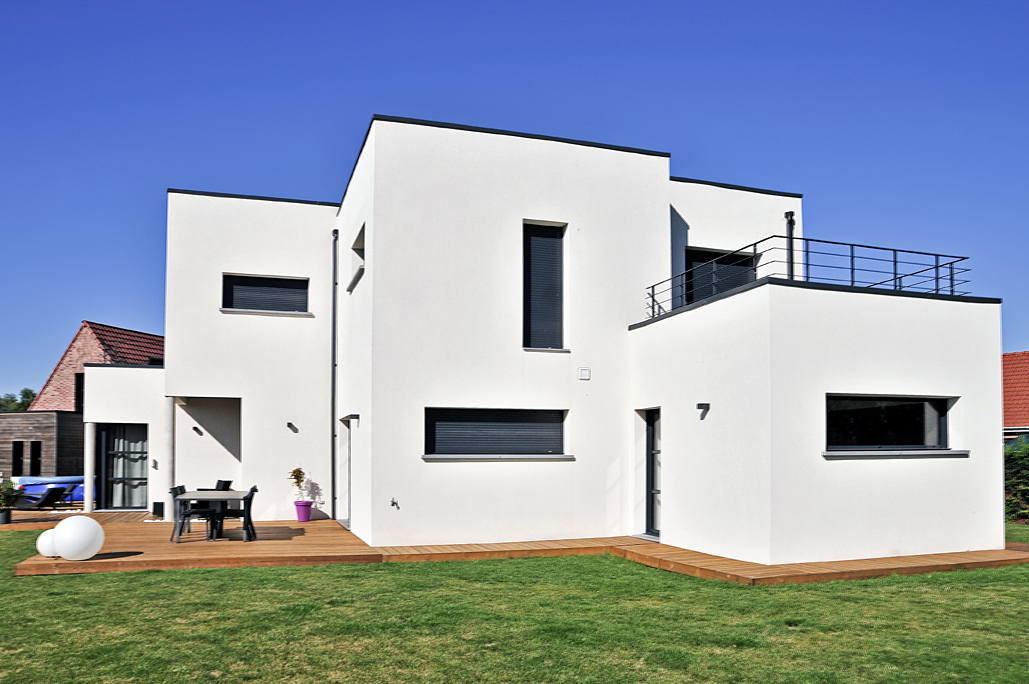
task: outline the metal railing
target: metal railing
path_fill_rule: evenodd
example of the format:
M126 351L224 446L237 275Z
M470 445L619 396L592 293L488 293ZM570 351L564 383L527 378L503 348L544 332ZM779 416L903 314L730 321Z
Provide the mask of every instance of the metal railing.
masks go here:
M711 260L649 287L646 296L647 317L652 318L736 289L762 278L776 278L816 283L825 283L859 288L882 289L963 296L968 295L969 269L959 265L968 258L823 240L774 235L730 253L721 253Z

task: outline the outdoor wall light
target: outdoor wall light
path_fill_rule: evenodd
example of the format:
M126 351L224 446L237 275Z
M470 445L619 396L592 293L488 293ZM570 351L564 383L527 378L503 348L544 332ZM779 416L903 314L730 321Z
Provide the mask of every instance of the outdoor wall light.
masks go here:
M700 419L704 420L710 410L710 403L698 403L696 406L697 409L701 411Z
M297 433L299 432L298 428L291 422L287 422L286 426L292 431L292 432Z

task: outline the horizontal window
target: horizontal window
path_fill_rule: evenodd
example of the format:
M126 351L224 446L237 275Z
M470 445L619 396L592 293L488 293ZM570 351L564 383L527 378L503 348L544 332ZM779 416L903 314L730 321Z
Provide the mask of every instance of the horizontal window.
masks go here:
M947 449L947 423L946 418L948 403L946 399L881 397L834 396L829 395L826 401L827 450L879 449Z
M223 275L223 291L222 308L229 309L288 312L308 312L308 279L298 279L229 275Z
M560 410L471 409L425 408L425 454L515 454L558 455L564 452L563 423L565 412Z

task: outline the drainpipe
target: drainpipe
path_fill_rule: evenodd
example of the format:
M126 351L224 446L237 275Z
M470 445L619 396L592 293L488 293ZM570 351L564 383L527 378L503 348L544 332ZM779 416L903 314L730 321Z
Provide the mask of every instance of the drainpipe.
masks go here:
M338 301L338 229L333 229L332 234L332 260L333 264L332 291L331 340L331 391L330 410L331 436L330 457L331 479L331 513L333 520L337 520L337 423L336 419L337 389L337 323Z
M789 280L794 280L794 235L795 223L793 210L785 213L787 225L787 276Z
M84 478L83 487L83 513L93 513L94 491L95 456L96 444L96 423L86 422L84 426L84 453L83 474Z

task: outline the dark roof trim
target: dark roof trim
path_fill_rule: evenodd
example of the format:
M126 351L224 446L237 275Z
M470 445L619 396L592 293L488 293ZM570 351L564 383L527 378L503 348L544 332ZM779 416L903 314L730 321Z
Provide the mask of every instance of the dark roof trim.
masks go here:
M116 364L94 363L83 363L83 367L124 368L155 369L163 369L164 365L136 364Z
M45 410L36 410L6 411L0 411L0 416L5 415L27 415L32 416L36 415L59 414L72 414L81 415L74 411L62 410L47 409Z
M670 153L642 149L573 139L499 129L464 125L411 118L382 115L377 114L372 116L372 121L381 121L425 126L516 137L557 142L644 155L664 157L671 157Z
M708 185L723 188L763 194L796 198L800 199L804 196L799 193L794 193L757 188L711 181L671 176L670 181Z
M397 116L374 114L372 117L355 161L342 198L338 206L341 208L358 162L369 137L373 124L377 121L408 124L501 135L557 142L624 152L669 158L670 153L572 139L498 129L472 126Z
M241 199L306 204L324 206L338 207L340 203L332 202L262 196L215 192L168 188L167 192L172 193Z
M628 326L630 331L665 319L765 285L773 285L809 289L850 293L892 296L982 304L1002 304L1001 298L991 298L916 292L912 291L862 287L801 281L770 277L765 277L730 291L719 294L702 301L679 307L657 317Z

